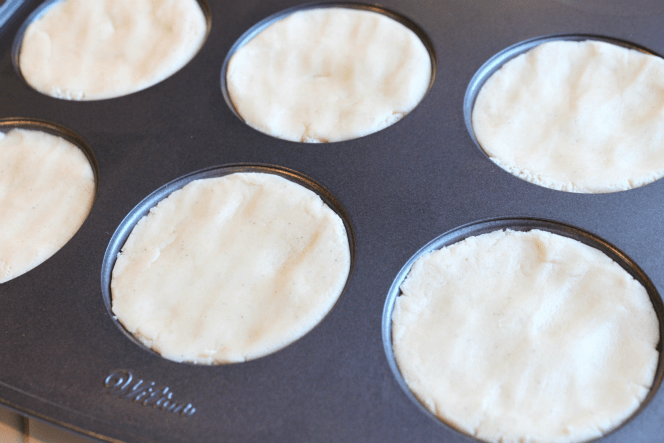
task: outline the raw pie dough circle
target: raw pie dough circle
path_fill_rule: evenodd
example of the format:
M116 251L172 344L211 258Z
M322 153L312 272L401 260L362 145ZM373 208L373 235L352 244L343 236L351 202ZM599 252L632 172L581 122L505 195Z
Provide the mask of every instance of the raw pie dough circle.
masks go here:
M480 146L497 165L518 177L548 188L572 192L597 193L620 191L642 186L664 176L664 60L656 56L598 41L556 41L543 44L509 61L488 79L477 96L472 115L472 126Z
M31 86L40 92L58 98L73 100L94 100L123 96L149 87L169 77L191 60L203 43L207 29L206 18L196 0L63 0L48 10L45 15L28 26L23 39L19 60L21 74Z
M393 124L417 106L428 89L431 77L431 62L429 54L419 37L407 27L380 13L346 8L320 8L296 12L266 28L242 47L231 57L226 74L228 92L235 108L248 125L264 133L286 140L308 142L332 142L352 139L373 133Z
M393 314L393 349L400 370L411 391L435 415L452 426L482 440L493 442L576 442L598 437L616 427L638 408L652 384L658 362L659 323L646 290L620 266L598 250L571 239L543 231L516 232L507 230L471 237L417 259L401 288L402 295L397 297Z
M343 221L316 194L297 184L273 174L237 173L222 177L193 181L163 200L137 223L118 256L113 270L111 286L113 312L126 329L146 345L170 360L209 364L237 362L258 358L280 349L306 334L330 311L342 292L350 270L350 249Z
M87 216L92 204L95 188L94 173L86 156L78 147L60 137L36 130L14 129L5 134L0 132L0 284L23 274L44 262L62 247L78 230Z

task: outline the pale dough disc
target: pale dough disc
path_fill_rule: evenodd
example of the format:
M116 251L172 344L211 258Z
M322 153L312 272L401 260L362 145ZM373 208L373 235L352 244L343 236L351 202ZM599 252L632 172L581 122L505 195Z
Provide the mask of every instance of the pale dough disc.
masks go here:
M397 297L393 314L393 347L398 366L409 388L432 413L455 428L488 442L576 442L598 437L616 427L638 408L652 384L658 362L659 322L646 290L620 266L598 250L571 239L543 231L516 232L507 230L472 237L424 256L417 260L401 287L402 295Z
M266 28L235 53L230 60L227 72L227 86L232 103L247 124L262 132L286 140L308 142L333 142L355 138L373 133L393 124L413 109L421 101L427 90L431 79L431 61L428 51L415 33L405 26L380 13L344 8L320 8L296 12Z
M26 30L20 52L19 62L21 74L31 86L42 93L58 98L74 100L95 100L121 96L147 88L165 79L183 67L196 53L202 45L207 31L206 18L196 0L63 0L48 10L44 16L30 24Z
M350 248L342 219L314 193L299 185L275 175L258 173L237 173L219 178L194 181L163 200L137 223L118 256L113 270L111 286L113 312L128 331L164 357L172 360L209 364L246 361L269 354L293 342L311 330L331 309L343 290L350 268Z
M94 173L86 156L79 148L60 137L36 130L13 129L6 134L0 133L0 283L4 283L38 266L60 249L78 230L87 216L91 207L95 190Z
M512 174L538 185L569 192L598 193L619 191L642 186L664 176L664 60L656 56L598 41L556 41L541 44L535 48L510 60L488 79L477 96L472 115L472 125L479 144L495 163Z

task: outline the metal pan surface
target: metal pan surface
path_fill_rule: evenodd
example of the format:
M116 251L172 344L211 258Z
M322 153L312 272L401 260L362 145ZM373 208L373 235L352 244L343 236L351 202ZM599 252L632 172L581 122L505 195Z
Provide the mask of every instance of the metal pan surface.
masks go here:
M575 226L615 246L640 268L660 294L664 288L664 180L632 190L608 194L571 194L543 188L518 179L493 164L475 144L464 122L465 95L473 77L491 57L520 42L555 35L589 35L618 40L664 54L663 4L645 1L622 5L612 1L611 11L580 7L561 0L514 1L506 0L381 1L381 7L414 23L430 41L436 62L436 79L422 102L399 122L379 132L353 140L329 144L304 144L275 139L245 126L225 101L219 83L224 60L243 35L263 20L306 2L295 0L208 1L211 27L207 40L196 56L177 73L150 88L119 98L87 102L70 102L45 96L31 89L14 70L12 46L22 24L42 3L30 0L0 28L0 119L17 116L57 123L80 135L93 150L98 166L98 193L92 209L81 229L59 252L37 268L0 286L0 403L22 413L64 426L101 441L150 442L336 442L473 441L431 420L405 394L391 370L383 348L382 325L386 295L404 263L433 238L460 227L483 220L531 218ZM343 296L322 323L300 340L274 354L247 363L207 367L171 362L135 344L118 328L107 309L101 287L104 256L119 225L143 199L165 184L194 171L232 164L263 164L297 172L325 188L343 207L353 231L355 250L353 271ZM660 442L664 431L664 395L659 389L638 416L599 442Z

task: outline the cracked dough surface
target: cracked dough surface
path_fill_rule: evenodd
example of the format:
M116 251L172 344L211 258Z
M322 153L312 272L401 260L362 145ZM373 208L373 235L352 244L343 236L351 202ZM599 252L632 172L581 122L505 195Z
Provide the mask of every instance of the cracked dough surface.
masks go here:
M479 144L495 163L512 174L538 185L569 192L598 193L620 191L642 186L664 176L664 61L660 57L598 41L557 41L542 44L508 62L488 79L478 95L472 114L472 125Z
M95 188L94 174L86 156L79 148L60 137L36 130L13 129L6 134L0 133L0 284L19 276L41 264L61 248L78 230L87 216L92 204Z
M245 361L267 355L295 341L317 325L331 309L341 294L350 270L350 248L342 219L312 191L276 175L259 173L237 173L222 177L191 182L162 201L137 223L118 256L112 275L112 311L127 330L164 357L172 360L209 364Z
M227 73L228 92L235 109L250 126L264 133L286 140L308 142L335 142L359 137L373 133L393 124L417 106L428 89L431 77L431 61L427 50L417 35L405 26L380 13L343 8L321 8L296 12L264 29L234 54L229 63Z
M574 240L543 231L516 232L507 230L471 237L417 259L401 288L402 295L397 297L393 314L393 347L399 368L410 389L431 412L450 425L482 440L493 442L576 442L598 437L614 428L638 408L652 384L658 361L659 323L646 290L616 263L599 251Z
M169 77L191 60L203 43L207 28L205 16L196 0L63 0L48 10L44 16L30 24L26 30L20 52L19 64L22 75L31 86L42 93L59 98L73 100L94 100L123 96L149 87Z

